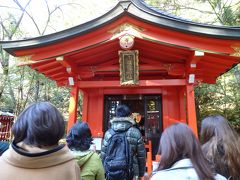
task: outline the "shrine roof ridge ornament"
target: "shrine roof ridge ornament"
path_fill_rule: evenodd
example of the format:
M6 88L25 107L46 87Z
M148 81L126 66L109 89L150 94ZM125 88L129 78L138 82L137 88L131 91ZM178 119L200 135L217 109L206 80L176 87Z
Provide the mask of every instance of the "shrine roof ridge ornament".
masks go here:
M211 25L199 23L180 18L166 13L145 3L143 0L121 0L112 9L103 15L90 21L68 29L51 34L43 36L33 38L29 39L12 41L4 41L0 42L3 48L8 52L13 55L15 55L14 51L23 49L34 48L52 44L83 35L100 28L124 16L125 15L157 26L184 33L223 39L240 39L240 27L218 26Z

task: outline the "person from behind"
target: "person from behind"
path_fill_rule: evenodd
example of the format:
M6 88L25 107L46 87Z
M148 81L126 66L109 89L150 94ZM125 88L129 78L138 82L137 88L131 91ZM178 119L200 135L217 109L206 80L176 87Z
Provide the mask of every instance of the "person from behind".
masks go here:
M230 125L228 121L224 117L220 115L216 115L212 116L205 117L201 124L201 137L203 145L202 147L203 151L207 158L212 164L215 168L216 172L224 176L230 180L239 180L240 178L240 140L239 136Z
M13 141L8 150L4 152L0 159L0 180L19 180L21 179L32 180L81 180L79 168L74 157L67 146L58 144L59 140L64 136L65 127L64 118L54 105L47 102L39 102L29 106L20 114L12 128L12 132L14 137Z
M82 180L104 180L105 178L104 174L104 170L101 159L99 155L93 151L89 150L92 143L92 136L91 131L87 123L81 122L77 122L70 130L68 135L67 136L66 140L69 148L71 149L73 154L76 158L79 166L81 170L81 174Z
M105 134L102 146L101 152L101 156L104 166L106 173L106 179L109 180L113 179L116 180L126 180L139 179L144 176L146 163L146 153L144 143L140 132L135 126L135 121L130 117L131 113L129 108L125 105L119 105L116 109L116 116L110 121L111 127Z
M225 180L227 179L220 175L214 175L210 165L206 158L205 158L201 148L200 144L196 138L192 131L186 124L181 123L177 123L172 125L165 129L161 137L159 145L159 151L161 158L159 165L156 171L152 173L151 180L167 179L176 180Z

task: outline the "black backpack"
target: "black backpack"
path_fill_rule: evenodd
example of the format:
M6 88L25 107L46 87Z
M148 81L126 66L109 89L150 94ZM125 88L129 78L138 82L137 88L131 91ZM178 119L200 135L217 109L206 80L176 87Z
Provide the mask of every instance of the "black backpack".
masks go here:
M121 132L116 132L112 129L108 130L112 136L109 140L109 144L108 144L106 153L106 157L104 161L104 166L106 174L106 180L132 180L134 175L133 170L133 156L131 152L130 146L126 136L127 131Z

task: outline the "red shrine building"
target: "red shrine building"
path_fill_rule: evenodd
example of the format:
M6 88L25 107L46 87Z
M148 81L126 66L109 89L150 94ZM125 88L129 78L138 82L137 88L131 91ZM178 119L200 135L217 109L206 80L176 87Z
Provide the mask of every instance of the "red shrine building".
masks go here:
M109 125L109 120L115 115L115 109L118 104L127 104L136 116L136 120L145 137L150 140L156 145L163 129L175 122L183 122L188 124L197 135L197 124L195 107L194 88L199 83L215 83L216 78L240 62L240 27L212 26L193 22L164 13L148 5L141 0L122 0L112 9L102 16L80 25L63 31L48 35L25 40L3 42L2 45L5 50L12 55L26 60L26 65L53 80L60 86L67 86L71 88L69 111L68 129L76 122L76 116L78 109L77 104L79 92L83 92L83 120L89 123L94 137L102 137Z

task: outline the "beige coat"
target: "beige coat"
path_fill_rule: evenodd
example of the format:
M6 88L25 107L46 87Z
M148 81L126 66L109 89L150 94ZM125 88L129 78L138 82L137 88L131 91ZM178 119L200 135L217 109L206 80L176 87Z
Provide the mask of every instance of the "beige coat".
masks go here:
M38 148L29 148L24 145L20 143L20 147L13 144L10 147L0 158L0 179L3 180L80 180L80 171L78 166L73 156L70 151L66 146L62 145L46 151Z

